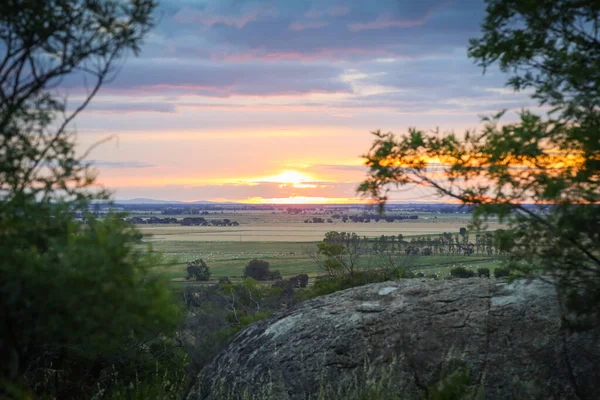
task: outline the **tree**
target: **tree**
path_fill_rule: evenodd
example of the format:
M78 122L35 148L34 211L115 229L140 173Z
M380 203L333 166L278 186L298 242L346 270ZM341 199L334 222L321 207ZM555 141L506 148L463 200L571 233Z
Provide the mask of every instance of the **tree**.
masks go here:
M120 60L129 53L137 54L141 41L152 25L153 0L110 1L106 0L35 0L31 1L5 0L0 3L0 255L0 397L4 397L3 384L20 386L46 396L64 398L89 396L103 382L109 386L112 365L125 380L128 372L136 376L155 343L161 342L176 325L179 312L165 283L149 269L159 261L156 257L137 247L138 233L117 214L99 221L87 212L91 200L108 200L108 193L90 189L95 177L89 167L75 151L75 136L70 123L89 103L105 81L111 78ZM87 94L80 104L69 107L59 84L84 78L89 85ZM84 225L72 218L76 212L87 216ZM155 370L157 359L148 363Z
M484 127L480 132L470 131L461 136L455 134L427 133L411 127L406 135L396 137L390 133L375 132L376 139L366 158L370 170L369 177L358 189L384 204L391 186L420 185L434 188L439 195L453 198L465 204L475 205L473 226L480 229L490 216L499 216L509 227L499 238L502 250L510 253L509 264L513 271L529 276L542 274L553 278L567 304L581 313L597 313L600 294L600 199L600 3L575 0L543 0L539 1L503 0L488 0L482 38L471 40L469 54L485 69L497 63L503 71L511 74L508 84L516 90L533 89L533 99L553 109L545 116L522 110L519 123L499 125L503 112L483 119ZM433 159L442 165L432 165Z
M197 281L206 281L210 280L211 273L209 268L205 262L201 259L196 259L188 263L187 267L187 271L188 275L186 279L193 279Z
M326 233L322 242L317 244L317 254L313 257L330 276L343 274L353 275L360 267L359 263L362 255L366 250L367 241L354 233L330 231ZM317 255L324 256L323 260L318 259Z
M256 259L252 259L246 266L244 270L244 275L243 273L244 278L252 278L258 281L265 280L269 279L270 273L270 266L269 262L262 260Z

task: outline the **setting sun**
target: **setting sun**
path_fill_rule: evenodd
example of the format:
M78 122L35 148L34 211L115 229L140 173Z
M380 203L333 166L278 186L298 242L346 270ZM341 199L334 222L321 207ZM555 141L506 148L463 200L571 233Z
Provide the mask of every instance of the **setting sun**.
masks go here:
M255 181L264 182L268 182L279 183L283 185L290 185L297 188L311 188L317 186L310 183L315 181L313 178L306 174L302 173L292 170L286 170L278 174L263 178L258 179Z

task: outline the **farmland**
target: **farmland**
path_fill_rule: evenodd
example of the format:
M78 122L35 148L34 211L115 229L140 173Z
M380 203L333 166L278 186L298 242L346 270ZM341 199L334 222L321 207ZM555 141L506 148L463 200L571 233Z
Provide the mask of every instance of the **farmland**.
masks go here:
M447 214L419 213L417 220L406 220L389 223L384 221L365 223L344 222L337 220L331 223L304 223L318 213L309 213L305 215L290 215L284 212L245 210L216 212L206 218L226 218L240 222L238 226L183 226L172 224L146 224L137 226L144 236L143 243L151 246L151 251L162 253L163 263L156 267L156 271L175 281L181 281L185 275L186 263L197 258L203 258L210 267L213 277L240 277L246 264L253 258L268 260L272 269L280 270L284 277L304 273L315 276L323 273L312 257L316 248L316 243L322 240L328 231L353 232L360 236L372 238L402 234L407 241L414 237L437 236L444 232L458 233L459 229L468 225L471 215L459 213ZM445 276L451 267L461 265L475 268L497 266L501 260L498 256L476 255L430 255L432 256L411 257L410 264L414 269L427 273L436 273ZM502 226L492 221L487 228L492 231ZM152 215L149 213L138 213L138 215ZM402 263L408 260L398 260Z

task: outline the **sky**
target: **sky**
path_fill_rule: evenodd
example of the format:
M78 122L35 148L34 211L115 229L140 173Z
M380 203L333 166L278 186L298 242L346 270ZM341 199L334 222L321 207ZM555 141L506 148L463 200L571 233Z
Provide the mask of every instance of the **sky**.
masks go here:
M111 139L93 149L88 158L98 171L98 182L113 191L116 199L148 198L183 201L207 200L258 203L299 203L352 202L360 199L355 190L367 173L360 156L368 151L374 137L369 133L377 129L402 134L410 127L459 132L480 127L480 117L506 109L515 111L528 104L528 97L505 88L507 76L492 68L485 73L467 57L468 39L479 36L484 10L484 0L162 0L156 13L158 24L146 38L139 57L129 56L120 64L118 74L109 82L75 123L81 152L106 137ZM428 189L417 188L392 194L392 199L408 201L439 201ZM78 94L74 89L71 97L76 102Z

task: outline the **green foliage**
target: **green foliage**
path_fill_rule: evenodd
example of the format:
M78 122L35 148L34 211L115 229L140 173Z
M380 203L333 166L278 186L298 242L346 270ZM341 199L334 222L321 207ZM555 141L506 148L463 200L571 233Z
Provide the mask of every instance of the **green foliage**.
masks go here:
M477 276L481 278L490 278L490 270L487 268L478 268L477 271Z
M257 259L253 259L245 267L243 276L252 278L260 281L264 280L268 280L270 276L270 266L269 262L262 260Z
M185 304L188 310L188 316L181 330L192 339L184 342L191 361L191 369L190 376L195 376L227 343L238 332L252 323L268 317L274 312L288 305L285 300L289 295L281 287L261 285L256 279L246 278L240 283L232 283L224 281L211 286L187 287L183 294ZM291 300L293 300L293 287L291 292Z
M442 377L442 379L434 384L428 387L426 398L428 400L468 400L473 399L473 394L470 388L470 371L466 368L457 368L456 370Z
M508 228L494 236L493 242L510 255L508 266L519 275L533 276L541 274L553 277L568 305L580 314L598 314L600 299L600 187L600 37L597 28L600 24L600 4L596 2L569 0L520 1L516 0L488 0L482 38L471 40L469 54L485 68L497 64L512 75L508 83L516 90L533 89L533 96L540 104L554 107L546 117L524 110L517 123L500 124L504 111L485 119L482 131L468 131L464 135L429 133L413 128L399 138L390 133L374 132L375 142L366 157L371 174L359 189L384 205L389 187L412 185L434 188L440 196L451 197L474 207L472 229L483 230L489 217L498 217Z
M103 392L107 395L122 382L152 386L151 371L171 380L171 372L176 375L185 363L175 351L166 351L174 346L171 337L180 315L165 282L148 271L159 261L151 253L139 248L141 234L122 221L124 215L110 215L101 221L86 213L91 202L108 200L107 192L89 189L95 178L82 157L77 155L74 132L69 127L74 118L86 107L108 77L115 71L116 63L130 52L137 53L143 38L153 24L152 12L156 4L153 0L109 1L7 1L0 2L0 47L5 50L0 59L0 255L0 366L0 398L10 391L40 398L82 398ZM85 78L90 90L80 103L67 102L66 96L56 86L63 78ZM85 216L85 223L74 219L74 213Z
M371 283L385 282L391 279L397 279L407 277L401 269L398 275L391 277L381 271L373 270L366 271L358 271L351 275L344 275L332 276L316 279L313 285L297 293L296 298L300 300L305 300L316 297L333 293L338 291Z
M470 278L475 276L476 274L475 272L466 268L462 266L458 266L453 268L450 270L450 276L453 278Z
M331 276L347 274L353 274L359 267L359 260L364 248L366 245L366 240L353 233L331 231L326 233L322 242L317 244L317 253L325 258L321 263L322 269Z
M30 386L39 385L50 366L56 371L58 384L52 383L52 391L60 391L63 398L76 394L79 390L88 391L103 370L115 364L122 366L132 362L130 355L136 359L141 355L123 349L173 331L180 315L166 283L148 270L158 261L151 253L135 248L135 231L116 216L110 216L99 222L90 215L86 226L73 220L70 210L60 205L47 207L47 215L42 217L40 204L29 205L38 218L35 226L16 218L11 219L12 227L20 227L20 235L5 235L0 245L0 273L3 278L0 287L0 305L3 317L2 341L14 356L8 372L25 381ZM39 390L51 390L42 386Z
M510 268L496 268L493 273L495 278L498 279L498 278L507 277L511 275L511 271Z
M279 270L275 270L273 271L269 271L268 275L267 276L267 280L280 280L282 279L282 275L280 271Z
M210 280L211 273L209 268L205 262L201 259L196 259L190 262L189 262L186 269L188 274L186 279L193 279L197 281L206 281Z

